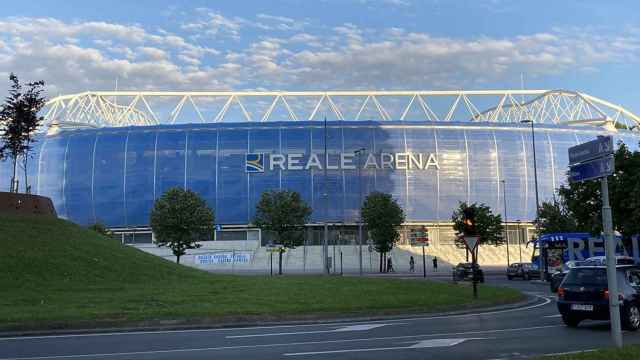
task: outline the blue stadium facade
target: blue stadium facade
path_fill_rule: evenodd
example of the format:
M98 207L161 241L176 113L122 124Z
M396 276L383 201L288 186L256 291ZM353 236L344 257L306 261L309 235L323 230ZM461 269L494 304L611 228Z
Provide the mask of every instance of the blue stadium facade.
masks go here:
M30 165L32 192L51 197L59 215L80 224L102 222L111 227L148 227L150 210L154 200L171 187L183 187L198 192L215 211L217 224L250 224L260 193L270 189L290 189L300 192L313 209L312 223L325 221L355 223L361 187L364 194L375 190L391 193L405 209L408 223L447 222L459 201L483 202L502 214L506 193L509 219L533 220L535 211L535 191L531 128L524 124L434 122L368 121L330 121L325 135L323 122L314 121L292 122L198 124L66 130L39 138ZM540 125L535 130L539 190L541 199L549 199L557 188L566 182L567 148L592 139L604 132L600 127ZM637 149L640 136L622 130L613 134L617 140L622 140L633 149ZM6 162L0 165L0 187L9 189L10 165ZM353 153L362 147L366 152L360 158ZM328 162L323 161L327 144Z

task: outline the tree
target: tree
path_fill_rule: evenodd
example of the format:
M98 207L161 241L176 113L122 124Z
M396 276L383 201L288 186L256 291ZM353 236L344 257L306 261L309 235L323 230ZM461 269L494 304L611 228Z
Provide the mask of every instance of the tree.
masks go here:
M186 250L201 247L197 242L213 233L214 213L200 196L191 190L185 190L181 188L175 187L166 191L160 198L155 201L150 217L150 223L158 246L168 246L176 257L176 262L180 264L180 257L186 254Z
M543 202L539 210L539 215L534 222L538 234L544 234L566 232L576 232L584 230L579 228L577 220L562 198L559 200L555 199L550 202Z
M474 221L475 229L479 237L478 245L489 244L496 246L504 244L502 220L500 214L493 214L490 207L484 204L480 204L474 203L469 205L465 202L460 202L458 208L453 212L452 217L453 227L459 237L455 242L458 247L463 248L466 246L462 237L465 229L464 218L464 213L466 209L471 209L474 214Z
M615 169L614 174L608 178L610 202L613 216L613 229L622 235L623 242L627 244L633 235L640 234L640 151L631 152L624 143L618 142L618 149L614 152ZM562 186L559 190L559 197L564 201L569 212L574 215L578 230L589 231L594 235L598 235L602 232L601 201L601 186L599 181L587 181L578 183L571 183L567 186Z
M376 251L380 254L380 272L383 272L384 263L383 259L386 259L386 253L392 250L394 245L399 239L400 235L397 229L405 220L405 216L404 212L395 199L389 194L378 192L372 192L366 198L362 206L361 211L362 217L372 240L373 240Z
M294 248L303 242L304 228L310 217L312 210L301 197L298 192L286 190L274 190L263 192L259 201L256 207L256 213L254 219L254 224L267 234L271 234L275 236L275 244L280 245L279 254L279 269L278 274L282 276L282 261L283 253L288 249Z
M11 181L11 192L18 192L17 179L17 165L19 157L22 157L25 181L25 192L30 194L30 187L28 184L28 161L32 147L33 140L32 136L43 120L43 116L38 116L39 112L45 104L46 100L42 95L44 88L44 81L31 82L26 84L27 89L24 92L17 76L13 73L8 77L12 83L9 95L0 109L0 131L3 144L0 148L0 160L8 156L13 160L13 173Z

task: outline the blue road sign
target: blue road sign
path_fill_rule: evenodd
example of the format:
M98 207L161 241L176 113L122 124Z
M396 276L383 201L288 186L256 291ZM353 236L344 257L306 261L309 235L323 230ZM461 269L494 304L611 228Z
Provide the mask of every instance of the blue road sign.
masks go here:
M215 230L217 231L221 231L222 229L222 225L218 224L215 224Z
M568 152L569 156L569 164L571 165L591 160L612 154L614 149L612 136L600 136L595 140L591 141L569 148Z
M570 167L569 172L569 182L579 182L594 179L605 177L613 174L614 168L614 159L612 155L581 163Z

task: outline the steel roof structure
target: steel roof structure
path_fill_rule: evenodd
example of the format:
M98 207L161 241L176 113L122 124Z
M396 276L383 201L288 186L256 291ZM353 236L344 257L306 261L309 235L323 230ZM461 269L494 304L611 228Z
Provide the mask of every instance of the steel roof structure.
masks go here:
M247 122L284 121L355 120L450 122L455 121L506 123L517 123L523 120L532 120L536 123L554 125L580 125L601 126L609 130L620 128L637 131L640 124L640 117L620 106L599 98L583 93L564 90L478 90L474 91L232 91L91 91L55 97L47 102L44 112L46 126L72 127L110 127L164 125L186 123Z

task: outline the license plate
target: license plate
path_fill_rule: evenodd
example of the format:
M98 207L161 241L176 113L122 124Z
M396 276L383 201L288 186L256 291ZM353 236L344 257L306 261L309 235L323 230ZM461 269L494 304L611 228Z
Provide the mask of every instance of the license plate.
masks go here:
M572 304L571 306L571 310L584 311L593 311L594 308L593 305L581 304Z

